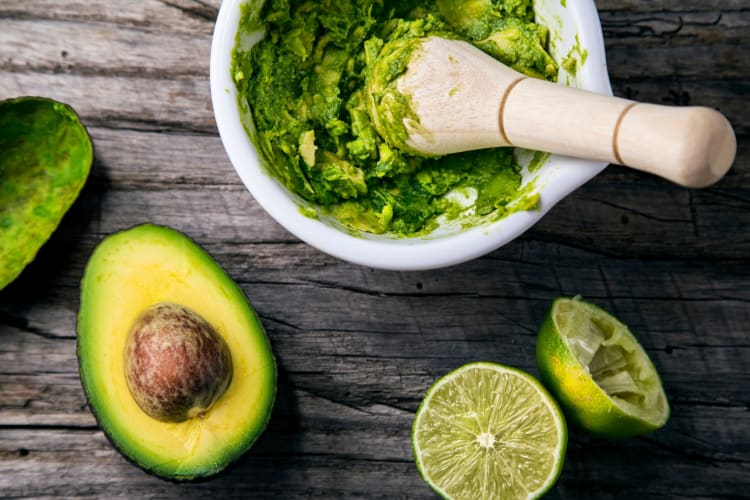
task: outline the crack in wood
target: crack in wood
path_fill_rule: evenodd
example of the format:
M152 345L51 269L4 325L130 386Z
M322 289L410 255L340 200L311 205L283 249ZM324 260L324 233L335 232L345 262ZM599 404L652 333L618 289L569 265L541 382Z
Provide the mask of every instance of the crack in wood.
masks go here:
M203 21L214 22L218 14L218 9L206 3L199 0L194 0L190 1L191 6L184 5L175 1L159 0L159 2L169 7L174 8L187 15Z
M260 458L274 459L277 458L286 458L292 456L298 456L306 458L321 458L327 460L332 460L348 463L353 461L372 464L375 463L396 464L412 466L414 463L411 457L402 459L394 458L373 458L364 455L352 453L343 453L334 451L327 453L303 451L304 452L296 452L292 455L280 453L275 454L271 453L258 453L253 455Z
M303 330L302 328L290 322L276 318L276 317L265 314L258 313L259 316L262 322L268 322L283 326L298 332Z
M740 404L730 401L720 401L689 399L670 399L670 404L674 406L682 406L705 407L711 408L734 409L747 412L750 411L749 403L740 402Z
M97 120L96 117L86 119L88 129L98 128L109 131L120 132L133 132L147 134L156 134L182 136L211 137L219 139L219 134L216 128L208 130L201 128L180 127L179 129L173 128L165 130L158 127L162 122L155 120L150 120L140 119L127 122L116 122L105 120ZM145 127L132 126L142 124L148 125Z
M618 21L622 16L616 16L612 19L602 20L602 28L608 40L634 37L640 40L649 36L656 38L672 38L676 35L681 32L685 24L683 16L678 15L676 20L672 17L639 17ZM669 26L676 26L672 29L662 29L658 31L654 27L648 24L659 24Z
M170 180L167 182L162 179L132 178L128 181L118 182L116 186L111 185L109 179L102 177L93 176L90 181L90 187L95 188L103 192L111 193L120 192L124 193L137 191L138 192L169 192L192 191L225 192L242 193L246 192L246 188L242 185L238 179L237 183L227 183L215 182L211 179L202 183L194 179Z
M615 209L620 210L643 217L643 218L654 221L664 223L694 223L694 220L682 219L676 219L661 217L647 213L632 207L628 207L617 203L599 198L593 198L582 196L579 199L604 205Z
M704 191L707 194L716 196L717 198L721 198L728 199L739 202L744 205L750 205L750 198L746 198L723 190L719 188L714 188L712 189L708 189Z
M184 121L174 120L153 119L140 116L139 117L116 115L109 115L103 114L101 115L83 116L86 125L111 130L124 130L157 133L163 133L190 134L215 137L219 137L218 130L213 122L211 125L202 125Z
M47 339L52 340L76 340L76 335L59 335L34 327L30 327L28 319L9 315L0 311L0 326L8 326L17 330Z
M92 66L81 64L65 64L59 63L44 65L17 65L7 61L0 61L0 71L18 75L29 74L56 75L61 74L84 77L103 77L121 79L155 80L159 81L170 80L176 81L183 80L193 81L197 78L208 78L209 74L204 66L189 67L176 70L172 68L165 70L161 68L151 68L119 66L118 67Z
M746 349L750 348L750 344L718 344L696 343L685 343L675 347L676 349L687 348L712 349Z
M366 288L347 285L340 283L317 280L306 279L305 282L316 288L331 289L339 290L356 294L379 298L428 298L432 297L451 298L502 298L498 296L482 295L478 293L466 292L453 292L440 293L418 292L391 292L375 291Z
M384 416L384 415L370 411L350 403L339 401L333 399L306 388L295 385L294 389L310 396L335 405L339 405L365 415L372 417ZM393 403L388 403L378 400L368 399L369 406L381 406L392 410L402 415L413 415L414 411L394 405Z
M639 436L638 440L670 453L688 460L704 463L718 468L723 464L749 464L750 460L721 455L713 456L699 453L689 452L666 444L653 438L645 436Z
M340 406L357 412L369 416L373 416L374 414L364 409L351 404L335 400L329 397L324 396L307 388L305 388L298 386L294 386L295 390L314 398L322 400L336 406Z
M78 376L77 367L76 364L75 370L65 370L61 371L49 370L34 370L33 375L38 376L44 379L45 376L54 375L73 375ZM0 371L0 376L19 377L26 377L31 374L28 372L4 371ZM25 407L35 400L32 400L27 400L23 407Z
M608 248L595 247L595 238L589 243L582 241L575 241L568 237L557 236L553 233L542 233L540 229L532 229L517 241L523 241L543 243L576 250L595 256L627 262L648 263L667 263L674 265L696 263L705 265L711 263L720 263L724 265L730 265L745 266L750 260L750 255L744 257L715 255L702 253L701 255L676 255L626 254L627 246L613 247L623 251L616 252Z
M68 432L101 432L99 425L83 425L61 424L4 424L0 423L0 430L11 431L17 430L20 431L27 431L31 430L36 431L44 431L53 432L57 431Z

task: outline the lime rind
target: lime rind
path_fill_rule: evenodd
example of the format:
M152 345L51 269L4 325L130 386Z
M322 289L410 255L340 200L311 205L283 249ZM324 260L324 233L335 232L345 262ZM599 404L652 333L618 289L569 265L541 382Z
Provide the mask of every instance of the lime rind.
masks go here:
M669 418L669 405L658 373L647 354L628 327L604 310L579 298L559 298L554 303L540 331L537 346L537 362L544 381L574 422L593 433L607 437L628 437L655 430L663 426Z
M423 479L436 492L445 498L538 498L556 482L561 470L567 444L567 428L563 414L552 397L538 381L523 371L488 362L478 362L462 366L441 378L430 388L415 417L412 433L412 444L417 467Z

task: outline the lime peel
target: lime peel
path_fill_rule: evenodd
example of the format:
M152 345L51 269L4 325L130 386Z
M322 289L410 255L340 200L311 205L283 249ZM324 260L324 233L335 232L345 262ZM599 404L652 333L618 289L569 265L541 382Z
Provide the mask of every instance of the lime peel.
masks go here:
M540 330L536 347L537 361L542 379L564 409L571 420L591 433L605 437L630 437L658 429L665 424L669 416L669 405L658 373L648 356L628 327L604 310L577 297L563 298L555 300Z

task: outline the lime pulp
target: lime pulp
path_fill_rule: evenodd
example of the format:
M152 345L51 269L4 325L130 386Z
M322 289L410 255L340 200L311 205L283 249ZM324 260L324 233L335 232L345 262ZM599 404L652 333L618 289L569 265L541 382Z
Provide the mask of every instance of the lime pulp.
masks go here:
M567 443L566 423L555 401L538 381L522 371L492 363L472 363L461 367L438 380L428 392L415 418L412 433L412 442L417 466L424 480L443 497L458 499L514 499L538 498L552 486L560 474Z

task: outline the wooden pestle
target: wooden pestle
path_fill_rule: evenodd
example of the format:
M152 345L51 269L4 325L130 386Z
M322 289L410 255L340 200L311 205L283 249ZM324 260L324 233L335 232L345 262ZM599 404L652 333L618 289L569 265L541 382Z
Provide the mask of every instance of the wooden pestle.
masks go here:
M413 40L419 44L411 53L407 68L394 82L398 91L407 98L413 114L411 118L396 114L378 112L376 107L369 106L379 132L392 125L387 120L401 120L407 134L405 142L409 149L428 155L441 155L491 147L514 146L618 164L655 174L686 187L705 187L721 179L735 161L736 139L730 123L721 113L706 107L675 107L641 103L591 92L528 77L504 65L467 42L434 37Z

